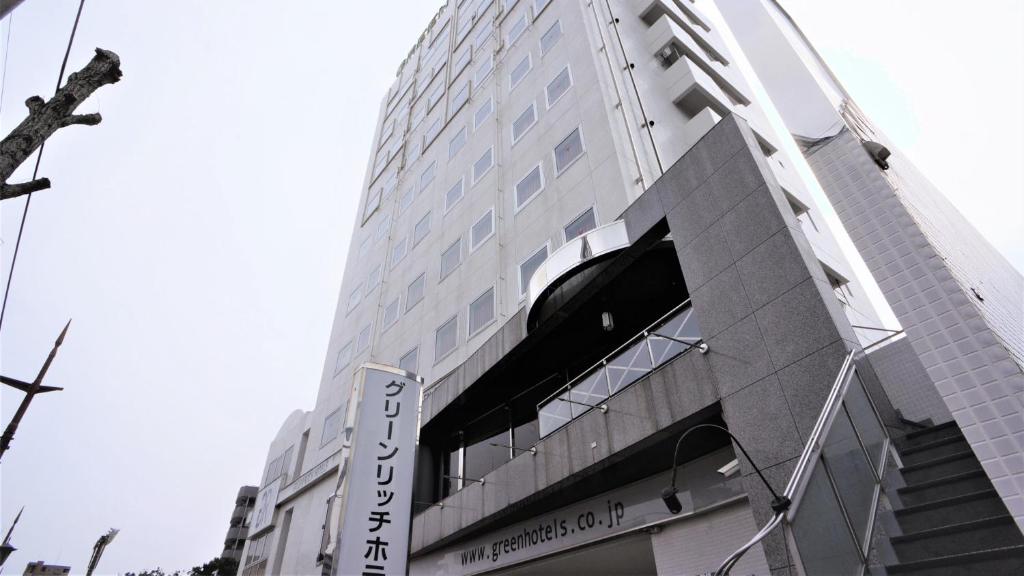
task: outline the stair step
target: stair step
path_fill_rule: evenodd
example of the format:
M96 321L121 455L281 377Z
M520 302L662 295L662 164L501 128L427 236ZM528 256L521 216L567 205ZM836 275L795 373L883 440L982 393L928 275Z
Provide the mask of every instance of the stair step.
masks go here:
M1024 574L1024 546L1012 546L975 552L943 556L925 560L901 563L894 565L886 566L887 574L905 574L915 576L982 576Z
M1004 515L1008 513L1004 504L994 489L990 488L976 492L963 494L919 505L906 507L895 511L895 516L904 533L911 533L976 520Z
M904 466L901 470L904 479L908 485L914 485L923 482L933 480L954 474L981 469L980 463L971 450L960 452L936 458L915 464Z
M912 465L943 456L949 455L970 450L970 446L962 435L957 435L940 438L934 441L907 448L900 451L900 455L904 465Z
M1024 545L1024 538L1010 515L1005 515L970 521L904 535L891 537L891 543L901 563L930 559L949 555L983 551L995 548Z
M962 436L959 426L953 421L945 423L922 430L913 431L896 440L897 448L911 448L922 444L926 444L942 438L957 436Z
M910 507L964 494L993 488L991 482L982 469L978 469L963 473L955 474L927 481L904 487L898 489L899 499L905 507Z

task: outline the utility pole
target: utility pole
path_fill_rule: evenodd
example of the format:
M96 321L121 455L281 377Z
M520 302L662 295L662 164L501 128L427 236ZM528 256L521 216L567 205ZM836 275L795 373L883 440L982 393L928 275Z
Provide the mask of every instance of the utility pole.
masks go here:
M93 552L88 565L86 576L92 576L93 573L106 547L116 536L120 531L117 529L112 528L106 533L99 537L93 548Z
M15 518L4 539L2 545L0 545L0 566L1 568L10 555L12 553L17 549L9 543L14 528L19 520L24 509L24 505L19 511Z
M42 381L55 357L58 349L61 346L72 320L69 320L56 340L53 347L33 383L28 383L4 376L0 376L0 382L24 392L25 396L7 427L0 438L0 460L8 449L16 431L30 404L35 395L48 392L63 390L61 387L43 386Z

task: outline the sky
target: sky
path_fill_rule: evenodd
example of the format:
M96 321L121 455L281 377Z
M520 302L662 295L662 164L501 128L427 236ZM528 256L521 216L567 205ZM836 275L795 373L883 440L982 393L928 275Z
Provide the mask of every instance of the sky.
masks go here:
M381 97L390 86L398 65L437 9L437 1L341 2L88 0L67 69L83 67L98 46L121 55L123 80L101 89L77 111L103 113L100 126L65 128L48 141L40 172L54 187L33 196L0 340L0 372L27 381L34 376L64 322L74 321L46 382L66 390L36 398L0 467L0 519L5 530L21 505L27 507L11 542L19 549L9 561L11 573L32 559L66 564L83 573L95 539L112 526L122 531L104 554L98 573L111 574L153 568L186 569L219 555L238 486L258 483L270 441L289 411L313 406ZM957 2L869 0L843 3L793 0L783 2L861 106L1016 267L1024 270L1024 78L1024 4L1011 0L978 2L967 16ZM2 136L23 119L28 95L51 96L77 5L76 0L28 0L0 24L0 50L9 37L0 123ZM0 204L0 264L6 281L24 201L18 198ZM22 395L4 389L0 413L6 425ZM29 179L24 168L11 181Z

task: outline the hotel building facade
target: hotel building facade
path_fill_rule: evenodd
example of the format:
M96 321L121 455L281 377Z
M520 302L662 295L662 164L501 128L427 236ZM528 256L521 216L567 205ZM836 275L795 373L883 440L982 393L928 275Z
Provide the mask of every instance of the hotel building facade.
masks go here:
M352 433L343 425L355 371L365 362L391 365L423 378L409 562L410 574L542 573L679 574L713 572L729 555L778 517L771 506L777 492L794 502L782 523L740 557L734 574L822 573L814 567L839 566L854 574L870 565L913 566L932 544L901 525L899 490L936 480L934 469L905 481L899 449L928 456L949 414L912 334L879 341L879 317L783 146L749 84L705 7L689 0L449 0L417 40L382 101L316 406L290 413L270 446L240 567L242 575L331 573L331 521L343 448ZM996 521L1011 549L1021 534ZM679 444L682 433L703 424Z

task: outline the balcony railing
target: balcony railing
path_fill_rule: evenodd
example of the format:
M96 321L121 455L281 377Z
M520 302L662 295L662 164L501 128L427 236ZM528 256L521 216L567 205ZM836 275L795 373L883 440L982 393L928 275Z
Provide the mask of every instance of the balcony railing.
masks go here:
M539 435L544 437L593 409L607 410L604 401L679 355L695 348L704 349L696 317L688 299L676 307L587 370L538 404Z

